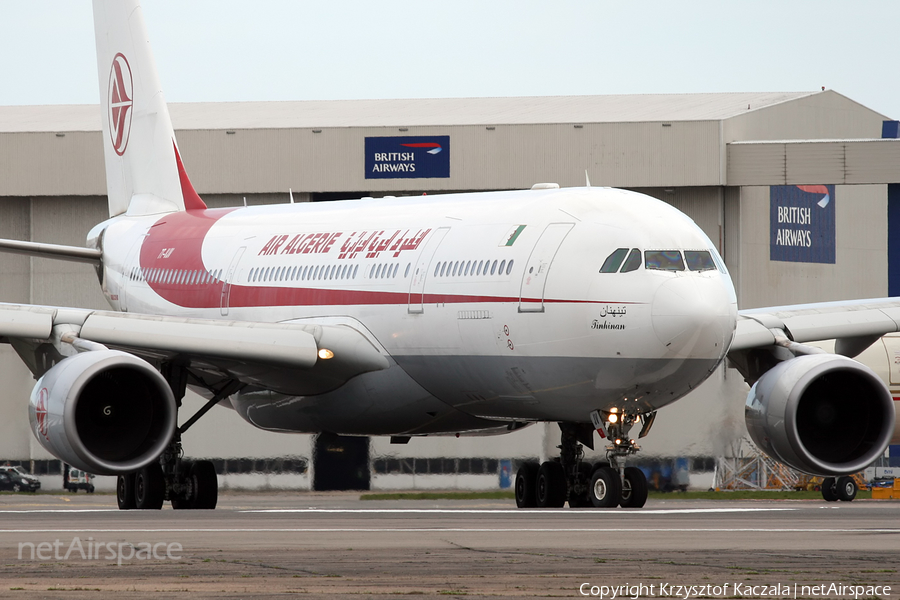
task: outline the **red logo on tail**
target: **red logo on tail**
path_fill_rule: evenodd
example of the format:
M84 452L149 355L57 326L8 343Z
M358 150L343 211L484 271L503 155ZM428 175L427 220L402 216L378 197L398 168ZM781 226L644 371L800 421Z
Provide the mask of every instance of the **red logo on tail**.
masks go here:
M132 73L128 61L122 53L117 53L113 60L110 72L108 91L108 100L109 110L108 115L110 136L113 148L119 156L123 155L127 146L131 127L133 99L133 84Z

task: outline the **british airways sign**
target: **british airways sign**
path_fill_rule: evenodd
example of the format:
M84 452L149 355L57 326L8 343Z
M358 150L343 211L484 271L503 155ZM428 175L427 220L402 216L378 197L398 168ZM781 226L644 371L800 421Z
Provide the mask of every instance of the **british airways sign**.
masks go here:
M834 185L796 185L792 186L770 186L770 260L777 261L819 263L835 264L835 190Z
M366 179L421 178L450 178L450 143L449 136L408 136L406 137L365 137Z

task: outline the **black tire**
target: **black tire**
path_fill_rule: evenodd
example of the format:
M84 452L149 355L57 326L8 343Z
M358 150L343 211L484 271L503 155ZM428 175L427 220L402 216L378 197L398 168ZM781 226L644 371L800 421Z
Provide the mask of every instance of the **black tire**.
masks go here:
M216 508L217 502L217 476L214 465L211 461L198 461L192 464L189 476L191 477L195 492L191 505L191 509L211 510Z
M824 479L821 485L821 492L824 500L828 502L833 502L838 500L835 484L835 478L829 477Z
M119 475L117 479L117 500L118 508L123 510L136 509L134 493L134 473L128 473L123 475Z
M560 463L553 461L547 461L542 464L538 470L536 488L536 502L538 507L545 508L559 508L565 506L567 489L564 469Z
M182 478L190 483L191 482L189 496L177 496L173 495L171 498L171 505L174 510L180 510L191 509L193 505L193 495L196 488L193 484L190 474L193 463L189 461L181 461L181 467Z
M165 489L165 483L161 467L158 463L154 463L136 472L134 476L134 498L136 508L146 510L156 510L161 509L164 501Z
M838 478L835 485L835 491L838 500L848 502L852 501L856 496L858 490L858 486L853 478L848 476L843 476Z
M588 495L594 507L599 508L610 508L615 507L620 503L621 489L621 481L618 473L609 467L602 467L595 470L592 476Z
M584 462L578 463L579 478L585 488L583 492L579 494L575 494L573 489L570 485L568 503L570 508L588 507L592 506L588 490L593 470L592 466Z
M536 501L536 483L539 464L533 461L528 461L521 465L516 474L515 489L516 504L518 508L532 508L537 506Z
M624 471L624 481L622 487L620 505L626 508L642 508L646 502L648 495L648 486L646 477L640 469L635 467L626 467Z
M91 494L94 493L95 489L94 485L90 485L87 489L87 493Z

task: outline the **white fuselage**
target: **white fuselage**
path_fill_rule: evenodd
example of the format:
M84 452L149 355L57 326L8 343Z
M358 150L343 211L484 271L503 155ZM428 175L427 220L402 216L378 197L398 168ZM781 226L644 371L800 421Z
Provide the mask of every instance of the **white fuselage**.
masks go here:
M268 429L367 434L444 432L490 428L499 422L545 420L587 422L591 411L615 406L646 413L674 401L701 383L721 362L733 337L737 307L732 283L711 242L689 218L668 205L640 194L602 187L401 198L179 212L156 216L114 218L93 231L92 238L103 228L104 292L115 309L132 312L252 321L344 324L362 332L391 356L390 369L360 375L333 390L310 397L292 393L292 381L302 381L304 372L256 377L257 385L232 398L232 405L253 424ZM607 258L619 248L624 257L637 249L642 260L628 272L599 272ZM656 256L680 259L688 265L658 264Z

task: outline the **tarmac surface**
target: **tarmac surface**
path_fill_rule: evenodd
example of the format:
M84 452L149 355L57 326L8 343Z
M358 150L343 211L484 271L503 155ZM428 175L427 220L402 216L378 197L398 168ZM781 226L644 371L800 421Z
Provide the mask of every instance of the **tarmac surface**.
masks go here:
M113 495L0 494L0 598L156 598L176 595L188 598L335 598L399 598L414 595L469 598L679 597L684 598L888 598L900 596L900 502L858 500L848 504L806 501L704 501L651 499L642 510L553 509L517 510L511 500L361 501L358 493L275 493L222 493L216 511L118 511Z

